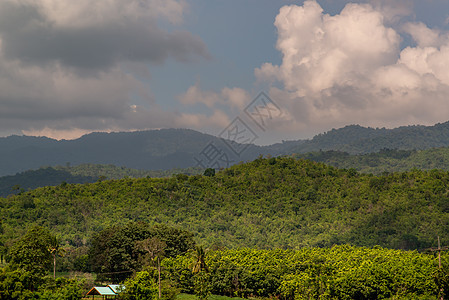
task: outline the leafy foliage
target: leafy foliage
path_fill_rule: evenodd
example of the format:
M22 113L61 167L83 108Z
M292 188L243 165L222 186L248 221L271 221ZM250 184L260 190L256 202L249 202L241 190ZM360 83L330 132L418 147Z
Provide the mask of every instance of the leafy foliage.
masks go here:
M173 257L185 253L194 246L194 242L192 238L192 234L186 231L162 225L154 226L150 226L145 223L137 223L131 222L124 226L114 226L103 230L96 235L93 239L89 254L89 259L92 270L100 275L100 278L109 279L116 283L121 282L135 272L141 270L147 259L146 256L150 251L154 259L162 254L162 250L167 257ZM157 241L157 245L148 243ZM152 246L157 246L157 252Z
M157 299L157 286L154 281L151 275L147 271L137 272L134 277L126 280L124 284L125 286L125 291L121 293L121 297L126 300L146 300Z
M41 188L8 198L0 198L0 213L4 234L0 236L0 241L7 246L31 226L40 225L58 233L62 243L75 248L86 246L95 234L114 225L123 226L132 221L143 221L153 225L160 223L185 229L195 234L197 241L206 246L220 245L232 248L244 246L262 248L299 248L307 246L329 246L346 243L362 246L380 245L388 248L417 249L429 247L435 244L437 234L441 237L443 245L449 243L449 228L443 225L449 223L449 173L445 171L422 171L418 170L374 176L357 173L354 169L337 169L320 163L284 158L258 159L250 163L237 165L217 173L212 177L198 175L190 176L177 176L163 179L151 178L113 180L81 185L70 184ZM165 241L168 247L165 252L170 255L171 250L170 241ZM115 236L113 229L107 236Z
M381 174L387 172L403 172L415 169L426 170L439 169L449 171L449 148L437 148L425 150L398 150L382 149L376 153L361 154L357 155L352 155L346 152L334 151L324 151L299 154L293 156L300 159L306 159L331 165L335 167L348 169L353 168L361 172L366 173Z
M210 267L209 280L212 293L221 295L236 296L282 297L284 299L384 299L388 298L403 299L433 299L439 295L441 287L447 292L446 287L438 283L437 278L448 275L448 255L443 256L444 268L437 273L437 262L434 256L413 251L392 250L379 247L369 248L344 245L327 248L305 248L297 251L287 250L270 250L242 249L209 251L206 260ZM181 289L189 292L193 287L195 274L189 270L190 259L188 255L164 260L164 265L170 278L176 282ZM183 278L180 274L185 274Z
M44 276L51 265L52 261L52 256L49 247L53 244L54 238L46 228L38 227L33 227L17 242L15 243L10 252L10 261L13 268L20 269L40 277Z
M52 253L56 255L55 250L58 246L56 239L47 229L40 227L33 227L20 239L13 246L9 254L10 262L5 268L0 269L0 299L65 299L70 300L81 299L83 295L80 281L75 280L69 280L62 278L55 279L46 275L50 269L52 258Z

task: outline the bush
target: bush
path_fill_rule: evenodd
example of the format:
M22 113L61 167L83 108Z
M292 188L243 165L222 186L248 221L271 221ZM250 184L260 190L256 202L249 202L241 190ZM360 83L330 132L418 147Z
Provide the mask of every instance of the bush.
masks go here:
M158 288L152 277L149 272L145 271L136 273L134 277L126 280L124 284L125 286L125 290L122 294L124 300L149 300L158 298Z

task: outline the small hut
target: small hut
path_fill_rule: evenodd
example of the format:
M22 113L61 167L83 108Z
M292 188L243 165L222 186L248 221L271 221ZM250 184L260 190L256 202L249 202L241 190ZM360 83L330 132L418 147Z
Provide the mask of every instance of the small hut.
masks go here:
M103 300L104 299L117 299L118 294L124 290L124 286L122 285L109 285L105 287L93 287L87 294L87 296L92 296L92 299L95 299L95 296L101 296Z

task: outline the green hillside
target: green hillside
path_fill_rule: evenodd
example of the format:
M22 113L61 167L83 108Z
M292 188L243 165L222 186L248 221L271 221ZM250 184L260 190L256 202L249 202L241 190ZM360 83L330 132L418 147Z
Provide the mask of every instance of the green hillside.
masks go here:
M69 183L73 184L84 183L92 183L98 180L128 178L155 177L168 177L177 174L185 174L192 175L204 173L204 169L196 167L182 169L160 170L141 170L133 169L111 165L82 164L75 166L66 166L42 167L36 170L30 170L13 175L0 177L0 196L5 197L10 195L19 193L40 187L58 185L62 183Z
M439 169L449 171L449 148L438 148L423 150L395 150L383 149L376 153L361 154L357 155L352 155L346 152L336 151L326 151L312 152L301 154L295 154L294 157L300 159L306 159L331 165L338 168L353 168L361 172L366 173L380 174L384 172L402 172L414 169L426 170Z
M432 126L404 126L392 129L363 127L359 125L351 125L337 129L333 129L321 134L319 134L299 145L291 152L295 153L304 153L318 151L326 151L330 150L346 152L353 154L360 154L377 152L382 149L419 150L449 146L449 122L435 124Z
M76 281L67 281L61 288L44 286L48 269L34 263L33 245L41 240L41 255L49 256L46 240L54 239L65 254L54 265L57 271L95 272L99 278L121 282L131 275L152 277L146 270L140 242L165 247L167 258L163 260L164 277L177 290L193 293L200 287L204 273L194 274L191 268L195 254L190 251L196 243L217 251L206 251L206 260L210 270L208 277L210 291L217 294L298 299L302 297L330 299L430 299L449 292L448 257L443 255L443 269L438 271L435 255L422 250L436 246L438 235L444 247L449 243L449 172L441 170L399 172L377 176L359 173L354 169L338 169L318 162L283 157L279 158L259 158L252 162L234 166L209 176L180 174L167 178L129 178L82 184L62 184L52 187L45 187L0 199L0 266L0 290L26 292L30 294L62 292L72 286L79 292ZM34 284L30 287L11 285L10 282L23 282L34 277ZM28 273L22 276L23 268L39 267L38 277ZM188 254L176 257L170 253L177 249ZM391 250L387 248L408 250L419 249L421 253L414 251Z
M180 175L169 178L122 179L85 184L64 184L54 187L44 187L12 197L0 199L0 218L3 222L2 229L2 239L5 244L23 233L26 229L34 224L45 226L70 244L75 245L86 243L93 234L113 224L125 224L131 220L182 226L196 235L196 239L206 245L219 244L227 247L288 248L296 249L307 246L329 246L346 243L363 246L379 245L391 248L412 249L428 247L434 244L437 234L441 236L444 243L449 243L449 227L445 226L449 221L449 173L445 171L413 171L380 176L358 174L355 170L344 170L313 162L288 158L272 158L268 159L258 159L250 163L233 166L210 177L199 175L192 176Z

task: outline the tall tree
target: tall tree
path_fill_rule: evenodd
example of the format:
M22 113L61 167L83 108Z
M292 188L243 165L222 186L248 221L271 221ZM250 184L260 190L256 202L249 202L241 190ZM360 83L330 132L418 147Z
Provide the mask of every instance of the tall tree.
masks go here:
M140 250L144 250L149 257L150 260L157 269L158 273L158 286L159 298L163 297L162 296L161 289L161 261L165 253L166 243L162 241L156 237L151 237L153 238L148 238L144 240L135 242Z
M50 243L48 246L48 250L52 256L53 258L53 271L54 279L56 279L56 275L55 277L56 271L56 257L59 256L63 256L65 252L65 251L61 246L59 240L54 236L52 236L51 239Z
M21 270L25 273L30 275L30 279L28 282L28 289L32 290L36 288L42 277L46 275L50 268L52 261L52 256L48 249L55 237L45 228L36 226L29 230L25 235L12 246L10 253L10 266L12 269Z
M142 265L139 259L145 251L138 247L136 241L143 241L147 239L156 238L161 242L165 243L164 252L164 257L173 257L185 253L190 249L194 247L193 234L183 230L161 225L151 226L146 223L141 223L131 222L124 226L115 226L104 230L94 237L89 252L89 258L93 271L99 274L103 273L105 278L113 280L115 282L121 282L130 276L132 273L141 269Z
M192 269L192 273L194 273L194 285L195 295L201 300L206 300L211 293L210 278L209 271L206 262L206 252L202 246L196 246L193 257L194 259Z

